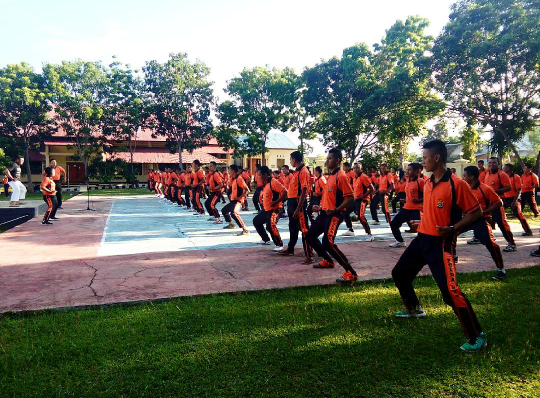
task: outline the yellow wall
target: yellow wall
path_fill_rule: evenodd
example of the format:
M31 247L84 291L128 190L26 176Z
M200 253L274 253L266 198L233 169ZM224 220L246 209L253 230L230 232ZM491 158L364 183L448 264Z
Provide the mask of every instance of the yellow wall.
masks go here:
M296 150L296 149L269 149L265 155L266 165L272 170L278 169L278 160L282 161L286 165L290 165L290 153ZM242 167L250 167L250 163L248 160L256 159L257 163L262 164L261 156L254 157L248 158L249 157L244 155Z

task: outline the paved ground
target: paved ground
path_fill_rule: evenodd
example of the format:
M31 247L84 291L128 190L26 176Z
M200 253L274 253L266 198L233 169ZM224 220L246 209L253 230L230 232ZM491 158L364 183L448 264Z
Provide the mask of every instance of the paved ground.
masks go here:
M0 245L3 255L0 261L0 312L114 303L190 295L332 283L341 273L340 269L315 270L301 263L303 259L299 245L295 257L282 258L272 252L273 246L256 246L259 237L252 226L253 213L242 212L242 216L252 233L245 237L236 237L236 230L225 230L189 213L152 196L110 197L93 197L92 207L97 211L87 211L85 197L75 197L66 202L57 215L62 219L53 226L42 226L38 217L0 235ZM355 224L358 236L354 238L338 238L338 242L363 280L389 278L391 269L404 249L388 249L391 236L389 228L385 225L374 227L375 242L362 242L364 235L361 226ZM458 245L459 262L458 270L462 272L490 270L494 267L487 251L481 246L466 245L465 238L460 238ZM539 243L538 228L534 228L535 238L521 238L519 224L512 224L517 236L518 252L503 254L508 269L537 265L540 261L528 255ZM281 220L279 226L284 240L288 240L287 220ZM502 245L504 241L497 232L498 242Z

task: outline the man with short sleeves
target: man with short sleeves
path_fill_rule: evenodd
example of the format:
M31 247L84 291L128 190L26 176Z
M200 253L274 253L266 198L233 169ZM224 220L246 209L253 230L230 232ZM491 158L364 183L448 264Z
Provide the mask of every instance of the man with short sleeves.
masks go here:
M220 213L216 208L216 204L220 197L220 193L223 187L223 180L221 174L217 170L217 165L215 161L211 161L209 167L209 172L207 176L207 179L209 187L209 195L205 202L205 206L208 212L211 216L207 221L213 221L217 224L221 224Z
M378 219L377 210L379 203L381 204L381 207L386 220L389 224L391 221L390 214L388 206L388 201L389 193L394 187L393 177L391 173L388 172L387 166L384 162L380 167L380 175L378 179L378 188L377 192L374 196L370 206L371 215L373 220L373 225L379 225L380 223Z
M344 268L345 273L335 281L342 284L353 284L357 279L357 274L351 265L348 259L338 247L335 242L335 239L339 226L343 220L343 215L347 208L353 201L353 193L347 175L340 169L342 158L342 151L334 147L328 152L326 165L330 174L327 178L327 182L324 188L322 200L320 206L314 206L313 211L320 211L320 215L315 219L310 228L307 235L307 239L310 245L322 259L320 263L312 265L315 268L334 268L333 258ZM318 238L323 233L322 245Z
M57 209L62 209L62 180L65 179L66 173L65 169L58 165L56 159L50 159L50 166L53 170L52 180L55 184L56 194Z
M467 340L461 347L462 351L473 352L478 351L487 345L487 336L483 332L469 301L459 287L452 249L452 242L455 236L481 217L482 213L478 201L465 181L457 178L446 168L447 150L445 144L439 140L424 142L423 157L426 170L433 174L424 187L423 216L418 227L418 235L405 250L392 271L392 276L402 298L404 309L395 314L399 318L426 317L415 292L413 282L419 272L427 264L442 294L444 302L451 306L464 329ZM463 213L467 214L462 218Z
M374 188L369 177L363 173L361 164L355 162L354 169L356 177L354 180L353 190L355 202L355 211L368 237L366 241L373 241L374 239L371 233L370 227L365 216L366 209L369 203L369 199L374 190Z
M507 164L503 167L503 171L508 175L511 183L511 190L505 192L503 200L504 208L509 208L512 210L514 217L520 220L523 230L522 236L532 236L533 234L531 229L527 221L522 212L521 205L521 201L522 185L521 178L514 171L513 164Z
M538 217L539 213L535 197L535 191L539 186L539 180L537 175L532 172L532 163L526 163L524 168L524 172L521 177L522 183L522 194L521 196L523 209L527 204L534 213L534 217Z
M12 191L10 202L10 207L15 207L20 205L25 198L27 190L20 180L22 172L21 166L24 164L24 157L19 157L14 160L13 164L9 168L5 169L5 174L8 179L8 185L11 187Z

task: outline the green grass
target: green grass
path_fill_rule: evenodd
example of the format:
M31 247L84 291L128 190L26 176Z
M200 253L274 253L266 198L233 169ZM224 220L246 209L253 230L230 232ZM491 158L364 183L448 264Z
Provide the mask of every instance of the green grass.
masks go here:
M460 275L460 284L469 297L489 338L489 348L478 354L464 354L458 348L464 341L461 327L451 309L442 303L440 294L430 277L419 278L415 285L429 317L417 320L394 319L393 312L401 307L396 288L389 282L367 282L352 288L330 287L312 287L174 299L166 302L62 312L49 311L0 317L0 386L4 397L102 396L147 397L243 396L250 397L538 397L540 388L540 267L510 271L505 284L490 280L492 272Z
M523 213L528 222L530 226L540 226L540 217L534 218L534 214L531 209L527 206ZM506 209L507 219L512 222L520 223L519 219L513 217L513 213L512 213L511 209Z
M100 195L101 196L112 196L135 195L147 195L151 193L147 188L132 188L130 189L106 189L94 190L90 190L90 195L96 196Z
M26 199L24 200L43 200L43 193L41 192L29 193L29 191L26 195ZM62 192L62 195L63 201L67 200L79 194L78 192ZM0 196L0 200L4 201L8 201L10 200L10 196L6 197L3 193L3 191L2 190L2 195Z

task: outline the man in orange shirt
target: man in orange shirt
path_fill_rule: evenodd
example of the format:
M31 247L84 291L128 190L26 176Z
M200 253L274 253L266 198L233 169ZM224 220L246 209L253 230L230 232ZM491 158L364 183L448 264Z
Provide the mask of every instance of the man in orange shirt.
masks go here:
M149 169L147 173L147 185L149 190L152 191L153 191L153 170L151 169Z
M282 202L287 198L287 191L281 183L276 179L271 177L271 172L267 166L261 166L258 171L258 177L263 184L263 188L260 194L260 198L263 208L253 219L253 223L262 240L258 244L265 245L270 245L271 241L266 231L268 231L275 246L274 251L278 252L283 249L283 244L277 227L277 223L279 219L279 210L282 206Z
M344 232L341 236L354 237L355 234L350 214L355 211L355 206L354 201L349 208L345 210L344 217L344 221L346 225L348 230ZM344 162L342 165L343 169L349 180L349 184L353 187L356 175L349 162Z
M470 187L464 180L455 178L446 167L447 151L445 144L439 140L432 140L423 144L423 157L426 171L433 173L424 188L423 216L418 227L418 235L406 249L392 271L392 276L401 296L405 308L394 315L401 318L420 317L426 316L415 293L413 281L422 268L427 264L442 294L444 302L451 306L458 317L467 337L467 342L460 347L463 351L477 352L487 345L487 336L483 332L470 303L457 283L457 274L452 251L452 242L455 234L458 234L481 217L482 213L480 206ZM463 212L467 214L462 218Z
M528 204L530 208L534 213L534 217L538 217L539 213L535 197L535 190L539 185L539 180L537 175L532 172L532 164L526 163L524 168L524 172L521 178L522 182L522 193L521 197L523 205L523 207Z
M207 221L213 221L217 224L221 224L220 214L215 206L219 199L219 195L223 187L223 180L220 173L217 170L217 165L215 161L211 161L209 165L209 173L207 174L207 178L209 189L209 193L208 197L205 202L205 206L208 212L211 216Z
M314 188L310 198L310 201L308 205L307 212L308 216L312 222L314 221L313 210L313 206L319 206L322 198L323 189L326 184L326 179L323 174L321 166L316 166L314 170L315 181L314 184Z
M255 185L256 185L253 197L253 203L257 213L261 211L260 200L260 196L263 186L263 184L260 178L260 176L259 172L261 168L261 164L256 164L256 172L254 176Z
M314 268L334 268L334 263L331 256L344 268L345 272L336 282L344 284L353 284L357 279L357 275L346 256L340 251L335 242L335 239L339 226L343 220L343 214L353 201L353 193L347 175L340 169L342 158L342 151L334 147L328 152L326 165L330 174L327 179L327 183L323 190L323 194L320 206L314 206L313 211L320 211L319 215L312 224L307 235L307 239L310 245L323 260L318 264L313 265ZM323 233L322 245L318 238Z
M390 223L391 220L388 205L388 199L389 193L393 188L393 178L392 174L388 172L386 163L382 163L380 167L380 175L378 181L378 189L372 200L370 207L371 214L373 221L372 225L379 225L380 223L378 219L377 210L379 203L381 203L382 210L384 215L387 222Z
M306 210L308 189L310 185L311 177L303 161L303 154L299 151L295 151L290 154L290 160L291 166L295 168L293 173L290 173L287 204L287 209L289 220L290 239L288 245L278 254L292 256L294 255L294 248L298 240L299 231L302 233L302 240L304 252L306 259L304 263L310 265L313 261L311 248L306 240L306 235L309 229L308 220L308 216Z
M489 173L485 175L484 183L489 186L498 194L502 200L504 196L504 193L511 190L511 183L508 175L501 170L499 170L499 160L495 157L490 158L488 163ZM517 250L512 231L506 219L505 210L503 206L492 212L492 227L496 222L508 244L503 250L506 252L512 252Z
M164 197L162 196L161 185L161 172L158 167L154 172L153 179L154 177L154 185L156 193L156 196L160 197Z
M356 176L354 183L353 190L355 202L355 211L368 237L367 241L373 241L374 239L371 233L370 227L365 216L365 212L368 204L370 196L373 192L374 188L369 177L362 172L362 165L355 162L354 169Z
M251 179L252 175L248 168L244 168L242 174L241 174L248 188L248 191L245 197L244 196L244 201L242 205L242 210L245 211L249 211L248 203L247 198L249 194L251 183Z
M505 280L506 272L501 251L492 232L490 221L492 211L500 207L502 203L500 198L492 188L479 181L480 175L478 168L474 166L469 166L464 169L463 179L468 183L471 188L473 193L479 202L482 212L482 217L470 225L467 229L462 231L473 230L475 235L479 240L489 251L498 269L497 273L492 279L500 281Z
M484 162L483 160L479 160L477 163L479 172L479 176L478 180L483 183L485 179L485 177L488 173L484 166Z
M204 171L202 170L200 161L197 159L195 159L192 164L193 170L193 175L191 184L193 191L192 197L194 198L194 207L198 215L204 216L204 209L200 200L202 191L204 188L205 178Z
M43 193L43 199L47 204L48 208L44 214L42 225L53 225L49 220L59 220L55 217L57 206L55 197L56 191L54 180L52 178L54 173L53 168L50 166L45 168L45 175L42 180L40 188Z
M177 167L176 171L176 175L177 175L174 194L176 203L180 206L184 206L185 204L182 194L184 186L184 174L185 174L183 170Z
M504 193L503 201L505 209L508 208L512 209L514 216L519 219L521 224L524 231L521 236L532 236L533 234L531 229L521 210L521 200L522 184L521 179L518 175L514 173L514 169L512 164L507 164L503 167L503 171L508 175L511 183L511 190Z
M241 175L241 170L237 165L233 164L229 167L230 181L231 187L230 202L222 208L222 213L228 225L225 226L224 229L234 229L235 227L232 221L233 219L242 230L237 236L248 235L249 233L241 217L238 213L241 209L242 204L248 191L247 185Z
M52 180L53 180L55 184L56 194L57 209L62 209L62 179L65 179L66 175L65 169L57 165L57 161L54 159L50 159L50 166L53 170Z
M390 224L392 233L396 241L388 246L395 248L400 247L405 247L406 245L400 231L400 227L405 223L409 223L420 220L423 208L423 202L424 180L419 178L420 168L419 163L410 163L407 168L407 173L409 180L406 185L405 190L405 203L403 207L396 216L395 215Z

